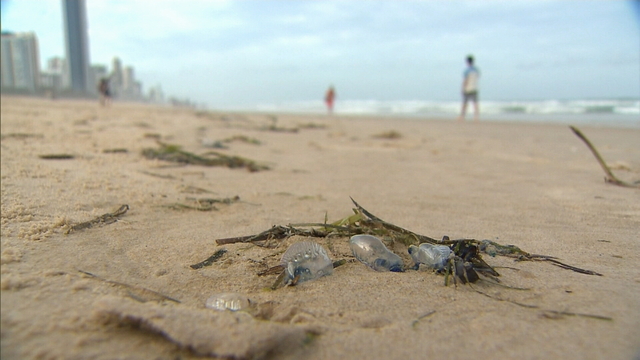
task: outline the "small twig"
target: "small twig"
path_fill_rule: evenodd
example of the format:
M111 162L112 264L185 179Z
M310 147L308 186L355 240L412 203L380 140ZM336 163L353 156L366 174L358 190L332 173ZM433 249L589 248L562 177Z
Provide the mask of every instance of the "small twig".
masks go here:
M634 184L628 183L619 179L615 176L602 158L597 150L580 130L573 126L570 126L570 128L574 133L577 136L584 142L591 151L602 168L606 174L605 178L605 182L611 183L619 186L635 188L640 188L640 184Z
M603 274L598 273L594 271L579 268L566 264L563 263L557 260L550 258L541 258L535 260L542 261L548 261L552 263L552 264L564 269L572 270L572 271L584 274L591 275L603 276Z
M162 174L158 174L146 171L138 171L141 173L147 175L164 179L175 179L175 176L168 174L166 175Z
M422 320L436 313L436 310L432 310L420 316L412 322L412 327L414 327Z
M565 311L547 310L543 310L544 312L551 313L557 315L576 316L590 318L599 320L612 321L613 321L613 318L606 316L589 314L579 313L569 312Z
M59 160L74 159L75 157L74 155L68 154L42 154L44 155L39 155L39 158L47 160Z
M270 290L276 290L281 287L285 286L287 281L287 275L285 270L283 269L270 288L272 289Z
M224 255L227 251L226 249L221 249L217 251L216 251L213 255L203 261L189 266L193 269L201 269L199 268L210 266L216 261Z
M124 214L129 210L129 206L125 204L112 213L107 213L100 216L92 220L85 222L80 223L72 226L65 231L65 234L69 234L70 232L90 228L96 225L101 224L105 225L110 224L116 222L118 217Z
M127 289L128 295L134 299L141 302L145 302L151 300L155 300L160 299L172 301L177 303L181 302L178 300L153 290L148 289L143 287L130 285L125 283L105 279L86 271L78 269L78 271L93 278L101 281L119 286ZM147 295L151 297L151 299L144 296ZM152 299L155 297L157 299Z
M256 275L260 276L271 275L280 274L283 270L284 272L284 266L282 265L276 265L260 272Z
M599 315L587 314L553 310L541 309L542 311L559 315L576 316L585 317L600 320L612 321L614 320L610 317ZM533 309L540 309L540 306L521 303L511 300L502 298L488 294L477 289L470 284L469 285L474 291L478 293L494 300L508 302L518 306Z

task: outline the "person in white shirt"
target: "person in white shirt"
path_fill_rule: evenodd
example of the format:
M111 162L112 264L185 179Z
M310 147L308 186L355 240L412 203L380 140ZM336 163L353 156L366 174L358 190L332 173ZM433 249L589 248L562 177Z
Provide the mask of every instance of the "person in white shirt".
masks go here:
M468 66L463 75L464 81L463 79L462 90L463 100L461 113L458 119L459 121L463 121L465 119L467 104L470 99L474 105L474 121L479 121L478 88L478 80L480 76L479 70L474 65L474 57L470 54L466 60Z

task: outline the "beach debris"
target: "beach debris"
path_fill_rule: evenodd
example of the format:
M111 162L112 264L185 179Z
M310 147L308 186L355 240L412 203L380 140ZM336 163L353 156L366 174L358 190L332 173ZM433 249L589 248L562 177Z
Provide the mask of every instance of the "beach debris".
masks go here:
M325 129L328 127L324 124L318 124L313 122L310 122L306 123L300 123L296 126L300 129L312 129L310 130L319 129Z
M285 270L285 265L280 264L262 271L257 274L259 276L274 275L278 275L277 279L270 288L271 290L275 290L288 284L293 286L297 284L298 280L295 278L291 280L288 280L287 272ZM334 269L347 263L347 259L342 259L333 262L332 266Z
M100 281L118 286L127 290L127 295L133 299L140 302L157 301L161 301L166 300L178 303L181 301L163 294L153 290L116 281L105 279L94 274L83 270L77 270L80 272L92 278Z
M586 145L589 148L604 171L605 173L605 182L620 186L634 188L640 188L640 180L633 183L629 183L621 180L616 177L611 170L609 166L605 162L602 158L599 153L596 149L584 134L577 128L571 125L570 128L576 136L578 136Z
M61 160L74 159L75 157L74 155L68 154L44 154L42 155L38 155L39 158L47 160Z
M70 232L87 229L93 227L97 225L105 225L113 223L117 221L119 217L125 214L129 209L129 205L123 205L113 212L104 214L93 219L89 221L84 222L74 225L70 226L64 233L69 235Z
M296 133L300 130L297 128L289 128L281 127L277 126L278 118L278 117L274 115L269 115L271 116L268 116L271 121L271 125L269 125L263 128L263 130L277 132L281 132Z
M404 271L402 259L397 255L389 250L377 237L370 235L355 235L350 238L349 244L355 258L364 264L377 271L383 271L402 272Z
M241 142L254 145L262 145L261 141L255 138L251 138L245 135L235 135L233 136L222 140L223 143L240 142Z
M281 264L285 270L287 281L294 283L294 284L306 281L314 280L327 275L331 275L333 271L333 264L326 251L322 246L315 242L309 241L302 241L291 245L283 255L281 260Z
M103 153L128 153L128 149L124 148L114 148L112 149L105 149L104 148Z
M390 139L388 140L398 139L402 138L402 134L395 130L389 130L378 134L372 135L373 138L382 139Z
M200 142L203 147L219 149L228 149L228 146L223 143L223 142L219 140L204 139Z
M418 323L422 320L429 317L437 312L435 311L437 310L432 310L420 316L413 321L411 325L412 325L412 328L415 328Z
M190 185L182 185L179 189L181 193L195 194L210 193L214 193L213 191L198 187Z
M454 285L457 285L457 280L460 280L462 284L473 283L477 282L479 278L478 272L491 277L497 282L499 282L496 277L501 276L497 272L482 259L478 251L478 247L474 244L467 241L461 241L452 246L453 253L449 255L449 259L445 264L445 286L449 285L449 276L452 275Z
M167 206L174 209L188 209L200 211L208 211L217 210L219 209L213 205L216 204L224 204L228 205L240 201L240 197L236 195L236 196L229 198L203 198L199 199L191 198L186 198L194 203L193 205L189 205L180 203L175 203Z
M176 177L172 175L168 174L162 174L154 173L142 170L139 170L140 173L151 176L163 179L176 179Z
M19 139L23 140L29 138L41 138L45 137L41 134L23 133L6 133L8 134L4 134L0 135L0 139L6 139L10 138Z
M259 164L252 160L237 156L230 156L217 152L210 151L205 155L213 155L215 158L201 156L182 150L179 145L166 144L158 141L159 148L146 148L142 150L142 155L149 159L157 159L171 162L196 165L209 166L225 166L231 168L246 168L251 172L255 172L269 169L268 166Z
M544 261L564 269L588 275L603 276L595 271L580 268L566 264L551 256L528 253L513 245L502 245L489 240L480 241L473 239L458 239L452 240L446 235L440 240L427 236L418 234L380 219L358 204L355 200L351 199L355 206L353 210L354 214L332 223L313 223L291 224L286 226L276 225L269 229L254 235L217 239L216 244L221 245L236 243L249 243L264 247L274 247L278 245L278 241L294 236L317 238L351 237L355 235L365 234L381 237L402 243L407 246L425 243L449 246L453 256L449 256L449 261L444 267L445 284L448 284L449 276L454 275L454 284L458 283L456 277L463 283L476 282L479 274L485 276L497 282L498 273L495 269L485 262L480 253L485 248L492 257L497 255L513 258L517 261Z
M205 267L210 266L216 261L222 257L228 251L225 249L221 249L217 251L212 255L203 261L189 266L193 269L199 269Z
M252 301L246 296L242 294L238 293L234 293L224 293L216 294L208 298L205 303L205 307L211 309L221 311L229 310L230 311L241 311L250 310L252 307Z
M415 264L414 269L418 270L420 263L438 271L444 269L446 263L449 259L449 257L452 253L452 250L448 246L442 245L436 245L428 243L423 243L418 246L412 245L409 246L408 251Z
M278 265L271 267L270 267L265 270L261 271L256 275L260 276L273 275L278 275L284 272L285 267L282 265L278 264Z
M146 133L142 136L145 138L150 139L160 140L162 137L162 135L158 133Z

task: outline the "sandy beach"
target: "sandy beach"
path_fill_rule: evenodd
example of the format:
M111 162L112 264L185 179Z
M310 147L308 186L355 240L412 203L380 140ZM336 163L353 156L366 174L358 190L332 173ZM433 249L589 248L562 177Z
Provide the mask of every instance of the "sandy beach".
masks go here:
M103 109L96 102L1 97L1 358L6 359L191 359L214 358L257 359L639 359L640 346L640 190L604 183L604 173L587 147L565 125L481 121L460 123L448 120L313 115L224 113L121 103ZM510 257L482 255L500 274L501 286L484 280L471 285L444 286L444 276L424 268L402 272L376 272L354 259L346 237L314 238L294 236L264 247L249 243L218 245L216 239L256 234L278 225L331 222L353 215L351 197L379 218L419 234L439 238L488 240L515 245L526 252L556 257L564 263L596 272L603 276L581 274L541 261L515 261ZM309 239L323 245L332 260L348 260L328 277L271 290L277 275L257 275L276 264L290 244ZM640 130L579 126L621 180L640 181ZM158 149L161 142L201 156L211 152L252 160L256 168L180 164L142 156L144 149ZM253 303L251 311L217 311L204 307L210 295L231 292L243 294ZM128 212L83 229L72 227L116 210L126 203ZM404 243L386 243L408 266L413 265ZM223 248L226 252L208 267L190 268ZM46 159L47 155L66 155L67 159Z

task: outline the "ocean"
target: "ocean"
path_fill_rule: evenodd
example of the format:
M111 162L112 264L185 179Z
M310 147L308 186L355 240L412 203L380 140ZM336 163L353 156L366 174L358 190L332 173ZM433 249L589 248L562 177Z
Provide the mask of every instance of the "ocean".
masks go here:
M640 99L616 99L612 100L555 100L533 101L480 101L480 120L505 121L521 121L600 126L609 126L631 128L640 128ZM337 115L365 115L404 117L431 119L455 119L459 114L461 105L460 101L425 101L421 100L391 101L365 100L337 100L334 111ZM311 101L285 102L277 104L261 104L249 109L236 109L263 112L317 114L323 114L327 112L325 105L320 99ZM473 107L470 103L467 110L467 120L473 119Z

